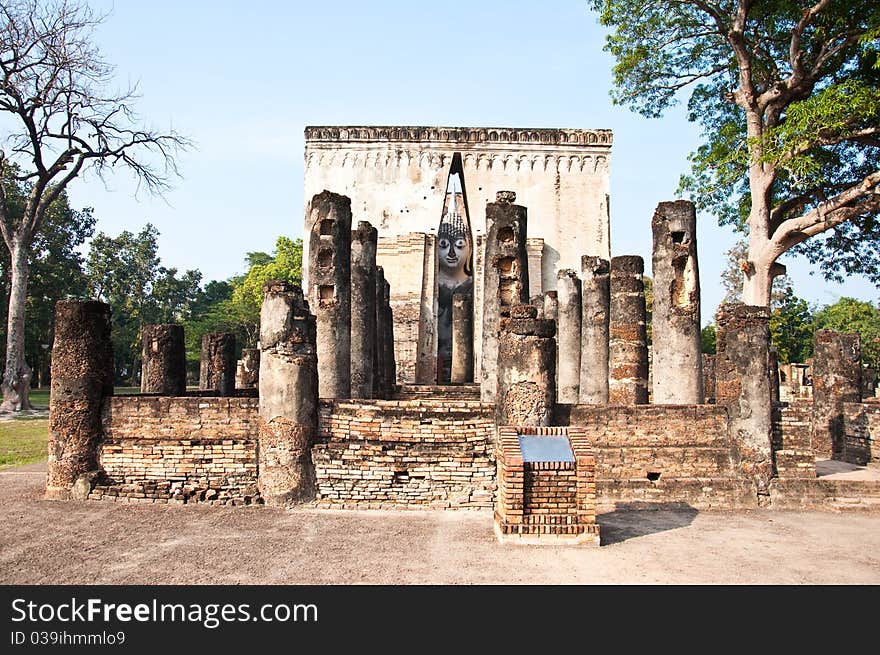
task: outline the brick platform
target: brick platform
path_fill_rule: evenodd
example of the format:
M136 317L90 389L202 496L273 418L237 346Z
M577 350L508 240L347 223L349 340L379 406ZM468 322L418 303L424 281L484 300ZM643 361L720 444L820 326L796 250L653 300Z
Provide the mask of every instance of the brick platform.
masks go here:
M599 526L596 522L596 505L595 458L584 431L578 428L550 427L515 428L517 427L499 427L496 451L498 490L494 525L496 535L501 543L543 544L578 544L598 546L600 541ZM538 462L524 461L519 440L520 433L534 435L567 435L575 462L559 461Z

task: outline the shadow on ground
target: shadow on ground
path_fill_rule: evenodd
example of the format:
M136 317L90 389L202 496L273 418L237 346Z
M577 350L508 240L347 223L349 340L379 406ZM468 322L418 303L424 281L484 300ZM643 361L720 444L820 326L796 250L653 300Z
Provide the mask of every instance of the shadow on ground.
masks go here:
M657 506L640 503L616 503L614 511L598 515L597 519L601 529L601 545L605 546L656 533L689 526L698 514L698 510L686 503L667 503Z

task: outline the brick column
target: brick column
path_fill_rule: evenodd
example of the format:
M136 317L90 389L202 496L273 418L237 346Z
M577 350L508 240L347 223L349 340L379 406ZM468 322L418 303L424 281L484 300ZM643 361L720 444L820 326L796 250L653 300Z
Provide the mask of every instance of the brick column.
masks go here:
M235 351L235 335L231 333L207 333L202 336L199 389L203 391L215 391L220 396L230 396L234 395L236 366Z
M72 497L85 499L91 487L90 477L100 470L98 455L102 437L101 407L103 398L113 394L113 355L110 320L111 310L109 305L96 301L65 300L55 303L55 337L52 351L46 499L66 500Z
M142 361L141 392L172 396L184 396L186 392L186 363L184 329L182 325L170 324L145 325L142 330Z
M316 346L316 318L309 313L301 288L285 282L274 281L266 284L260 319L260 339L261 351L258 444L258 486L265 503L272 505L286 505L313 498L315 486L311 450L317 436L318 376Z
M510 308L510 318L502 318L498 354L498 374L496 414L499 425L548 426L552 424L556 401L555 367L556 361L555 321L537 318L537 309L530 305L520 305Z
M557 325L557 388L558 402L569 404L578 403L580 378L581 356L581 282L576 272L570 269L562 269L557 272L557 292L558 302Z
M608 260L592 256L583 256L581 261L582 277L582 294L581 355L579 394L578 402L582 404L607 404L609 397L609 327L610 305L610 272Z
M307 209L307 223L310 235L309 250L309 303L316 316L320 396L326 398L348 398L351 394L351 289L350 285L351 247L351 205L350 198L324 190L312 198Z
M612 258L610 268L609 376L609 403L614 404L646 404L648 400L647 380L648 376L648 362L646 324L646 310L643 278L644 264L641 256L620 256Z
M861 403L861 347L859 334L842 334L827 330L817 330L814 335L813 383L812 448L817 457L838 459L843 455L843 402Z
M735 461L740 465L743 475L755 482L761 503L768 498L768 486L772 473L772 407L768 380L770 335L768 308L735 303L721 305L717 312L716 403L727 407L729 418L728 424Z
M698 404L703 402L700 311L700 291L696 231L696 216L694 203L684 200L659 203L652 219L653 245L652 267L654 290L652 325L653 360L652 365L653 399L654 404Z
M351 398L371 398L373 390L374 364L376 333L376 255L378 232L369 222L360 221L357 228L351 234Z

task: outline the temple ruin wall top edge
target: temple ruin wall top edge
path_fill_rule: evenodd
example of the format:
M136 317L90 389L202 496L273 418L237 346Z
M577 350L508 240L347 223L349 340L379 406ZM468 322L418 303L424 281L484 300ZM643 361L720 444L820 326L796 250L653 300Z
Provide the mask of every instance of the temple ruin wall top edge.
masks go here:
M395 142L451 144L498 144L550 146L612 146L612 131L608 129L588 130L574 129L472 127L379 126L307 126L304 131L307 148L310 144L331 143Z

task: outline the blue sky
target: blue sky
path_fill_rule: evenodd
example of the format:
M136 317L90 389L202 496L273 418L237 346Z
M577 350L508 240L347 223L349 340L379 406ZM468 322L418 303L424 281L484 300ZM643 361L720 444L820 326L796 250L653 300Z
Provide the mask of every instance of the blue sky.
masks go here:
M648 120L610 102L612 57L603 51L603 31L583 0L557 0L549 4L514 0L448 0L444 3L324 1L307 3L254 0L247 2L92 0L93 8L111 11L95 37L106 59L115 64L120 85L137 81L141 95L136 108L147 123L161 130L172 126L193 139L198 147L179 156L181 177L164 199L135 194L135 184L124 172L107 178L107 185L91 177L73 182L69 192L75 207L93 206L100 230L114 235L125 229L138 232L149 221L160 230L160 255L165 266L201 269L205 280L224 279L243 271L247 251L271 251L278 236L302 237L303 130L306 125L352 124L610 128L614 133L611 163L611 254L641 254L650 268L651 240L650 220L657 202L674 199L680 173L687 171L687 154L698 145L699 132L678 107L659 120ZM704 324L710 319L722 297L719 275L724 263L723 253L736 240L730 228L719 228L711 215L699 216L698 232ZM878 291L860 276L840 285L826 282L805 262L784 258L799 295L814 303L829 303L844 295L877 302Z

